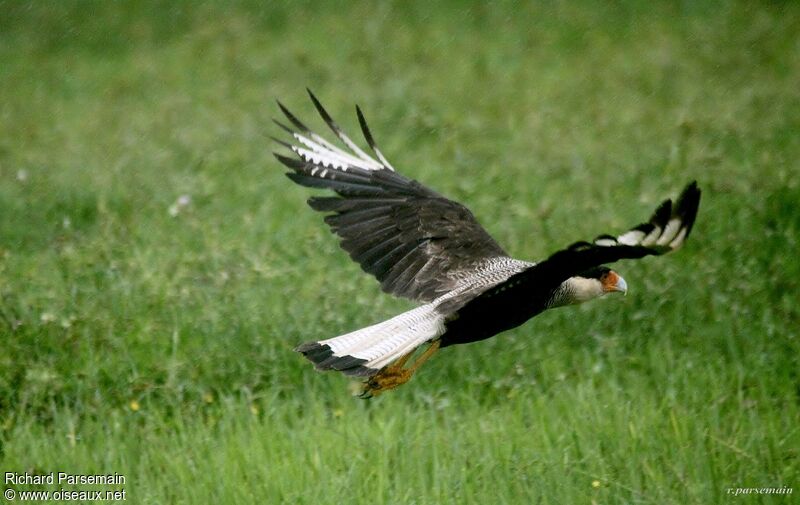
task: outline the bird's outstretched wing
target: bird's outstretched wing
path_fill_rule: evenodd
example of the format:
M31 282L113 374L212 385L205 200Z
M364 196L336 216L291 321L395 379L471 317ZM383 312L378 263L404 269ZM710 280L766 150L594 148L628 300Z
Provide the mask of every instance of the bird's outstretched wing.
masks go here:
M623 259L635 259L650 255L662 255L678 249L688 237L694 224L699 206L701 192L694 180L684 188L675 204L670 199L664 200L648 221L639 225L619 236L601 235L592 242L578 242L566 249L555 253L537 266L562 272L568 277L590 268Z
M697 214L701 193L695 182L691 182L684 189L674 205L670 199L664 201L647 221L618 236L602 235L590 242L578 242L553 254L544 261L534 264L520 272L510 276L506 280L479 292L466 291L460 296L455 296L440 305L439 310L444 313L452 313L464 309L490 313L492 306L519 303L520 299L530 303L534 298L555 288L567 279L591 268L624 259L636 259L651 255L662 255L677 249L688 239Z
M324 220L341 239L341 246L364 270L377 278L385 292L419 301L430 301L454 289L470 272L472 267L488 259L508 256L504 251L477 221L467 208L396 172L377 147L360 108L356 109L362 132L375 157L369 156L344 134L313 94L309 91L311 99L322 118L347 149L341 149L310 130L279 102L280 108L292 126L275 122L292 136L292 144L274 139L293 152L294 158L275 153L277 159L292 170L286 175L299 185L333 190L338 196L310 198L308 203L314 210L331 213Z

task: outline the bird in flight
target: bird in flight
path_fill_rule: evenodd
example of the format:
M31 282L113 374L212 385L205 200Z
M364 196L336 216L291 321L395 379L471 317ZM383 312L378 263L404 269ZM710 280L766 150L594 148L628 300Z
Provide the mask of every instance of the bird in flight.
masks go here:
M286 175L298 185L334 191L334 195L312 197L307 202L313 210L327 213L324 220L341 240L341 247L368 273L376 277L383 291L421 303L417 308L384 321L337 337L304 343L295 348L322 370L335 370L363 380L361 396L368 398L403 384L439 348L482 340L518 326L547 309L582 303L611 293L628 291L625 279L605 265L619 260L666 254L679 248L690 234L698 209L701 192L694 181L685 187L675 203L668 199L659 205L649 220L619 235L602 234L590 242L577 242L536 263L511 258L478 222L471 212L464 206L395 171L375 143L360 107L355 108L364 137L375 156L368 155L341 130L311 91L307 91L319 114L344 147L339 147L309 129L278 101L278 105L291 125L275 122L293 138L290 143L274 139L293 153L289 157L275 152L276 158L291 170Z

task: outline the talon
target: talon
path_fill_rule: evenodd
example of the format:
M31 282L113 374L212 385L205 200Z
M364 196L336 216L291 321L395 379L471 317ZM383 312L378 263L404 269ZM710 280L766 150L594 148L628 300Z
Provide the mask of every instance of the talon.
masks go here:
M408 382L413 374L413 371L393 365L383 369L377 374L369 379L365 384L360 397L365 398L370 398Z
M395 388L404 384L410 380L416 370L439 348L440 342L436 340L408 369L403 367L413 352L402 357L392 364L385 367L376 374L368 379L364 384L363 389L359 397L366 399L377 396L384 392Z

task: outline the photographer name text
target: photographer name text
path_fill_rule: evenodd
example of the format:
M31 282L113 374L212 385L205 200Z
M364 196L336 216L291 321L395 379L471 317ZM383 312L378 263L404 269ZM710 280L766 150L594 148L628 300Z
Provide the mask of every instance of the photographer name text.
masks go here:
M4 480L6 485L43 485L47 484L51 485L56 484L79 485L124 485L126 481L125 476L118 473L104 474L73 474L65 472L54 472L38 474L11 472L6 472Z

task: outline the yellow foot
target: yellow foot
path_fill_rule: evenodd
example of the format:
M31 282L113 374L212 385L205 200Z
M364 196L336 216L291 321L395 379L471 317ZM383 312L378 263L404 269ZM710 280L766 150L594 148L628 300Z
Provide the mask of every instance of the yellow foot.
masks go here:
M383 392L393 389L409 381L413 374L412 370L402 368L401 366L389 366L379 372L364 383L363 390L359 396L362 398L371 398L377 396Z
M385 391L393 389L409 381L416 370L432 355L437 351L441 342L437 340L432 343L410 367L404 369L404 365L414 352L412 351L381 370L364 383L362 392L359 396L362 398L371 398L380 394Z

